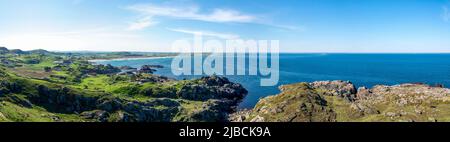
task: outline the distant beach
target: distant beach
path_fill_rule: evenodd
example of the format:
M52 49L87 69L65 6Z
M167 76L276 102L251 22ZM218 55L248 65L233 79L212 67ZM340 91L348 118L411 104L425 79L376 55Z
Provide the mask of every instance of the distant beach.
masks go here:
M278 85L288 84L302 82L310 82L328 80L349 80L358 87L364 86L369 88L379 84L388 85L394 85L406 83L414 83L418 82L432 85L441 84L445 86L450 86L450 81L448 77L450 64L450 54L280 54L280 79L279 84L275 86L265 87L260 86L260 76L225 76L234 82L241 83L250 92L240 105L240 108L252 108L259 100L259 98L277 94L279 93ZM174 76L170 67L172 61L170 57L151 57L149 58L142 58L120 59L97 61L98 64L110 64L114 66L129 66L138 68L144 65L162 65L167 67L157 70L155 74L161 75L180 80L197 78L202 76Z
M160 57L133 57L119 58L103 59L97 59L89 60L87 61L95 63L98 62L114 61L128 61L139 60L154 59L161 59L168 58L172 58L175 56L162 56Z

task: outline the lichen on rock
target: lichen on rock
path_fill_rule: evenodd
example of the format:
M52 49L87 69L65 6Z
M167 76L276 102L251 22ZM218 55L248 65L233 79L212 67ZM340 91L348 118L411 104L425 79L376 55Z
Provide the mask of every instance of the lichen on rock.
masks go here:
M404 84L391 86L377 85L370 89L361 86L357 91L353 84L347 81L320 81L311 83L302 83L280 86L281 93L277 95L264 98L259 101L254 109L235 113L230 116L231 121L242 122L242 121L257 122L336 122L389 122L393 121L398 122L410 122L427 121L436 122L443 121L447 122L450 121L450 88L434 87L422 84Z

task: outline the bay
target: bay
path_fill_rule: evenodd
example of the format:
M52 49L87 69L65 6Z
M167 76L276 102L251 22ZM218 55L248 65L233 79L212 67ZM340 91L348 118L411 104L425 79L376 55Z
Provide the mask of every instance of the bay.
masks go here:
M316 54L280 54L280 79L278 85L266 87L260 86L260 80L261 76L251 76L247 75L243 76L234 75L226 77L235 82L240 83L250 92L240 105L240 108L251 108L257 103L260 98L279 93L278 89L279 85L301 82L307 82L327 80L348 80L354 83L358 87L364 86L369 87L376 85L394 85L404 83L424 83L432 85L441 84L446 87L450 87L450 54L327 54L320 53ZM170 67L172 62L172 58L149 58L147 59L123 60L110 60L98 61L95 63L104 64L110 64L114 66L130 66L138 68L143 65L162 65L165 67L158 70L155 74L162 75L177 79L188 79L197 78L201 76L177 76L173 75ZM246 57L250 59L256 57Z

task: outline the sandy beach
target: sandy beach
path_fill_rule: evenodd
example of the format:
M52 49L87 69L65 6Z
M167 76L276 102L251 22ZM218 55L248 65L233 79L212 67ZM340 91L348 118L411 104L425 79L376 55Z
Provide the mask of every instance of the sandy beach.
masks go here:
M166 56L162 57L135 57L121 58L105 59L100 59L89 60L87 61L95 63L97 62L112 61L122 61L137 60L153 59L171 58L175 57L173 56Z

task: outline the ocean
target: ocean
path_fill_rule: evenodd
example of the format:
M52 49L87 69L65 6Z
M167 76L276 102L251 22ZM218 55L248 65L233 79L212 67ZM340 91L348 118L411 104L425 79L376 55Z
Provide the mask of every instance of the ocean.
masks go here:
M432 85L441 84L446 87L450 87L450 54L280 54L280 77L278 85L266 87L260 86L260 76L225 76L232 81L241 84L250 92L240 105L240 108L251 108L257 103L260 98L279 93L278 87L281 85L302 82L308 82L328 80L347 80L353 82L357 88L363 86L370 87L381 84L386 85L394 85L404 83L424 83ZM110 64L114 66L130 66L138 68L143 65L162 65L165 67L158 70L155 74L162 75L177 79L188 79L197 78L200 76L174 76L170 68L172 62L172 58L156 58L152 59L117 60L97 61L100 64Z

